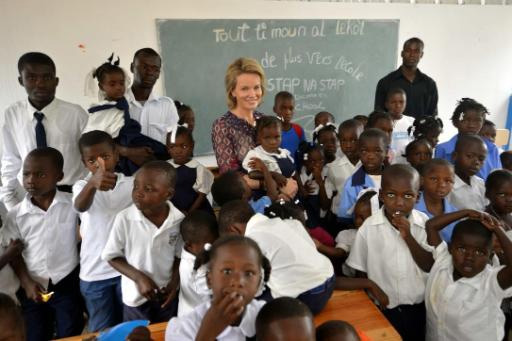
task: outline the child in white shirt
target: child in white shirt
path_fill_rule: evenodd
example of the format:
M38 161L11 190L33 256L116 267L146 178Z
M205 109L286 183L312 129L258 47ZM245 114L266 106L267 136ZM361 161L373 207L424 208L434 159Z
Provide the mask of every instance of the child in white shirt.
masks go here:
M451 213L435 217L427 222L426 227L429 244L435 248L428 278L425 298L427 313L427 340L502 340L504 335L504 326L505 318L500 307L503 299L511 295L510 288L512 284L512 243L506 234L500 222L486 213L469 210L464 210L469 218L456 223L449 246L441 238L439 232L451 221L456 213ZM495 266L489 265L492 255L493 234L501 245L507 265Z
M221 236L228 234L244 235L255 240L262 249L263 254L268 258L274 270L268 284L268 289L261 298L269 300L273 298L284 296L296 297L307 305L311 310L313 314L318 314L324 307L331 295L334 287L334 272L333 267L329 259L317 251L314 243L304 226L304 213L300 207L288 202L276 202L265 210L265 215L255 214L247 202L236 200L223 205L219 214L219 231Z
M206 269L204 266L194 271L194 265L197 256L212 244L218 237L218 229L216 217L203 211L195 211L183 219L180 225L180 231L184 244L181 254L181 258L179 270L180 276L180 286L178 306L178 317L184 316L192 311L197 306L204 302L209 300L209 293L206 282Z
M391 163L405 163L405 159L403 156L406 147L412 139L407 130L414 124L414 118L404 114L407 100L405 91L400 88L394 88L389 90L386 96L385 107L391 116L393 123L393 129L390 146L394 154Z
M471 209L483 211L488 202L485 196L485 182L480 177L476 176L485 161L487 153L487 149L485 144L479 135L459 134L452 157L455 167L455 180L452 191L447 197L451 204L460 209Z
M424 301L426 274L416 263L409 248L416 247L427 253L420 245L426 243L426 236L424 226L427 219L426 215L414 209L420 186L419 175L415 169L408 165L402 164L394 164L386 168L383 173L379 198L384 207L366 220L358 231L347 262L350 267L365 274L381 288L389 298L389 303L383 312L390 322L400 334L404 340L424 340L425 320L425 312Z
M81 220L80 233L82 240L80 252L80 287L89 313L88 330L92 332L102 330L120 323L122 319L121 275L105 261L101 259L101 254L109 236L115 216L121 211L132 204L131 194L133 186L133 178L125 176L121 173L116 173L114 169L119 159L117 149L111 136L103 131L95 130L83 134L79 141L79 146L83 162L90 173L86 178L77 182L73 187L73 197L74 207L78 212Z
M210 340L227 341L243 341L256 335L255 321L259 311L266 302L253 299L263 290L265 282L269 279L271 270L269 262L263 255L258 245L254 240L241 236L226 236L218 239L210 248L199 255L196 264L196 269L205 263L208 267L207 282L212 292L211 299L196 307L187 315L172 319L168 324L165 336L166 341Z
M13 268L20 281L23 290L18 291L18 298L21 304L27 328L27 340L38 340L50 338L56 326L56 338L72 336L81 333L84 325L82 308L79 303L81 299L79 288L78 243L76 230L78 219L72 205L71 194L58 191L56 185L62 179L64 159L59 151L50 147L34 149L26 157L23 166L23 185L27 193L26 198L7 213L4 241L19 239L25 246L21 256L11 262Z
M179 258L182 246L182 242L179 230L179 225L184 216L169 200L173 197L176 180L176 170L168 163L164 161L152 161L141 167L135 177L132 197L134 204L119 213L115 218L111 232L102 254L102 258L123 275L121 280L122 296L124 307L123 316L125 321L140 319L150 320L152 323L165 321L176 315L177 307L176 295L179 284Z

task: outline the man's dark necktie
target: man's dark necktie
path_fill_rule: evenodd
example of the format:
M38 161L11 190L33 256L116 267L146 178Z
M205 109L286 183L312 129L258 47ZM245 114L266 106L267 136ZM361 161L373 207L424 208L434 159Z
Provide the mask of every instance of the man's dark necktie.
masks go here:
M44 118L44 114L40 112L35 112L34 115L37 121L35 128L37 148L47 147L46 135L44 126L42 122Z

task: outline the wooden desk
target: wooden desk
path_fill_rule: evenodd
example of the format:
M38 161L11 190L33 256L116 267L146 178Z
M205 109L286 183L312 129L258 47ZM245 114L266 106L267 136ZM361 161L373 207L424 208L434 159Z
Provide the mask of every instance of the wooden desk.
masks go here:
M350 323L363 332L373 341L396 341L401 340L400 336L374 304L373 304L364 291L335 291L332 296L327 305L321 313L315 317L314 321L317 326L329 320L343 320ZM156 341L163 341L164 339L167 322L155 324L149 326L153 340ZM62 339L60 341L80 341L95 334L88 334Z

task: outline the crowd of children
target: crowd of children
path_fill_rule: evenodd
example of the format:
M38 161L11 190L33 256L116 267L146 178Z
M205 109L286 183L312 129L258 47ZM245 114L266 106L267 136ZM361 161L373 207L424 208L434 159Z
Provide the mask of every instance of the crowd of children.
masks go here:
M29 53L19 59L20 83L27 89L28 99L10 107L5 114L2 199L6 209L0 230L0 340L43 340L80 334L83 330L100 331L130 320L169 321L165 340L362 340L366 336L344 321L330 321L314 329L313 316L322 312L334 290L365 289L404 340L503 340L511 324L512 265L512 155L495 146L496 127L485 119L488 110L474 99L461 98L451 119L459 134L438 145L444 122L434 115L413 119L404 112L407 100L405 91L396 87L388 92L385 103L386 112L377 111L346 120L337 126L331 112L317 113L311 143L301 126L293 122L295 102L293 94L283 91L276 94L273 109L277 116L263 116L256 121L256 145L243 159L243 172L229 171L216 176L194 158L194 112L191 107L176 100L177 118L162 131L150 131L133 118L131 103L134 89L127 89L127 74L112 57L91 74L98 83L100 102L89 108L89 117L82 109L54 98L57 81L54 63L45 54ZM134 58L135 79L142 82L136 67L159 56L145 48ZM247 179L260 181L260 190L251 189ZM22 108L34 113L34 119L21 116ZM76 145L70 145L73 133L78 136ZM64 121L58 114L65 111L69 118ZM36 133L31 135L23 129L27 126ZM221 207L216 215L211 203ZM87 175L76 162L79 158Z

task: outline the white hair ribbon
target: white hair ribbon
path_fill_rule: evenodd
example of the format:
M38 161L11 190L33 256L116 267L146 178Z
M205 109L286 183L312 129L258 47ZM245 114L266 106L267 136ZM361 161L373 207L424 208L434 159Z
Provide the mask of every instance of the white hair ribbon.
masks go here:
M205 243L203 248L204 248L205 251L210 251L210 250L212 246L210 243Z
M176 136L178 128L181 127L188 128L188 124L186 123L182 123L184 124L175 124L168 127L167 128L167 132L170 133L171 133L170 140L169 138L171 144L172 143L174 144L176 140Z

